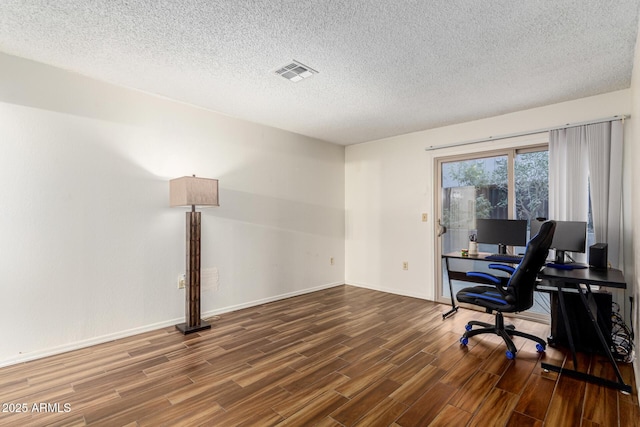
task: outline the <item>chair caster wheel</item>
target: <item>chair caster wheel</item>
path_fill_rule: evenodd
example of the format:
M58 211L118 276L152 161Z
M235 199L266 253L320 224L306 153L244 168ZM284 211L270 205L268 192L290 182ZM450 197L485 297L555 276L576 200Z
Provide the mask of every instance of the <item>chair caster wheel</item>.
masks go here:
M536 343L536 348L537 352L541 353L544 352L545 352L545 346L542 345L538 343L537 345Z
M506 351L506 355L507 359L511 360L515 359L515 353L514 353L510 351Z
M472 325L467 324L466 326L465 324L465 330L467 331L471 331L472 329Z
M468 344L468 338L463 336L463 337L460 338L460 342L463 346L467 346Z

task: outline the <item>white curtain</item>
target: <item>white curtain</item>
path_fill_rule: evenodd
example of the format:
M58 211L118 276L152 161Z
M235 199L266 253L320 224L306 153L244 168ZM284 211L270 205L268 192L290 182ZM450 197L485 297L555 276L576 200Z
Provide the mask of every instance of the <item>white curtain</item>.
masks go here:
M615 121L591 125L587 129L586 139L589 153L590 191L592 202L592 209L595 237L596 242L608 243L608 258L614 268L621 268L622 259L620 255L622 248L621 230L622 214L622 121Z
M622 252L621 220L622 210L621 196L622 192L622 121L613 121L550 131L549 158L549 202L550 218L571 221L588 221L589 194L590 195L595 237L595 242L608 244L608 260L614 268L621 268ZM585 262L587 257L581 254L576 261Z

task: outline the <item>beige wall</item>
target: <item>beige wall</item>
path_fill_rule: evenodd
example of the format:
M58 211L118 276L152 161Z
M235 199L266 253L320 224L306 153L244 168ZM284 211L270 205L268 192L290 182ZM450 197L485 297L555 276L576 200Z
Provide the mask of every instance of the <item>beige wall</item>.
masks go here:
M0 347L0 366L177 323L184 320L184 290L177 290L177 279L185 268L185 209L169 208L168 179L191 174L220 179L220 207L202 209L202 269L209 272L203 284L202 305L204 316L343 283L344 275L344 147L236 119L101 82L38 63L0 54L0 201L0 276L2 280L0 323L5 326Z

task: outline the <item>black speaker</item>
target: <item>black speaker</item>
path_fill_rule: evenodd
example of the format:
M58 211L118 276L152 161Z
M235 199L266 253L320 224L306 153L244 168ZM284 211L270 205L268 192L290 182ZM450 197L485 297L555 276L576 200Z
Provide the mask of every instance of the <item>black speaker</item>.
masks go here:
M608 265L608 245L605 243L597 243L589 247L588 260L590 268L595 269L602 270L606 270Z

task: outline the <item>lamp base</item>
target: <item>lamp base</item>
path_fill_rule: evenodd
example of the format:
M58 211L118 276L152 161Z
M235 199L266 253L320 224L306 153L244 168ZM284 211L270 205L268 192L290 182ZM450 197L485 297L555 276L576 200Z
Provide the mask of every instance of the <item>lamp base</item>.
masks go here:
M202 320L199 320L201 321L197 324L193 326L189 326L185 323L179 324L175 326L179 331L186 335L200 331L205 330L211 329L211 324L207 323Z

